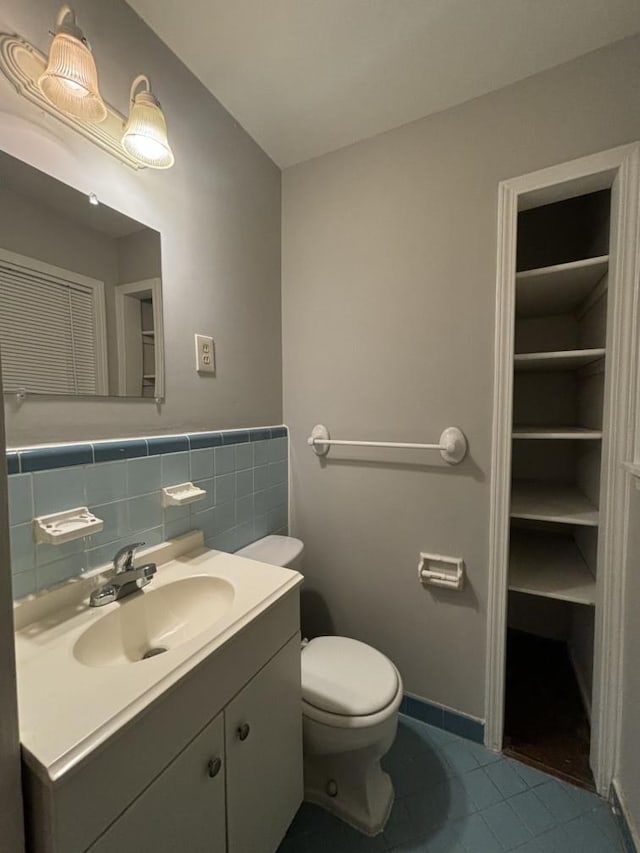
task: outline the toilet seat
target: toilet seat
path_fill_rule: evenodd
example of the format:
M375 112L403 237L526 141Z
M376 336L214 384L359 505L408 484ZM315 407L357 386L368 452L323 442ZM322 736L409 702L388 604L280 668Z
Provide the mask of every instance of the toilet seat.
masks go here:
M402 698L402 684L398 671L390 660L380 652L364 643L344 637L319 637L309 642L302 650L302 702L304 715L313 720L335 727L353 728L374 725L396 711Z

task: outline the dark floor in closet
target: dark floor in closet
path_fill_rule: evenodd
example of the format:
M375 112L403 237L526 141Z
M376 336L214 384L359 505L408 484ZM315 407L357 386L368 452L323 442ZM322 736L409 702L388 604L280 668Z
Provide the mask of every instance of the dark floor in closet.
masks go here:
M519 631L508 630L506 688L504 752L546 772L593 790L594 781L589 762L590 727L566 644L562 642L543 638Z

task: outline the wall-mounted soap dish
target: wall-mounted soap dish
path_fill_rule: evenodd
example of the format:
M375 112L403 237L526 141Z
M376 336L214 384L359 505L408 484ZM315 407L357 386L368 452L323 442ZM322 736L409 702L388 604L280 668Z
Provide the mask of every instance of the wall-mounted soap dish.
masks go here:
M459 558L421 552L418 567L419 580L422 584L457 590L463 589L465 571L463 558Z
M33 518L33 525L34 540L36 543L58 545L99 532L104 528L104 522L91 513L86 506L44 516Z
M189 504L201 500L207 496L207 491L196 486L190 482L187 482L162 488L162 505L165 507Z

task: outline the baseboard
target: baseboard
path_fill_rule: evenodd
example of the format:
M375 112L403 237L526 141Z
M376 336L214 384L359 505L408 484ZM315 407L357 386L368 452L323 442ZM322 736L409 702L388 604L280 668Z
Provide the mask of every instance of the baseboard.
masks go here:
M400 713L450 732L477 743L483 744L485 724L483 721L449 708L409 694L405 694L400 707Z
M626 853L640 853L640 839L632 821L629 820L628 811L624 798L620 792L617 780L613 780L611 792L614 811L618 820L623 841Z

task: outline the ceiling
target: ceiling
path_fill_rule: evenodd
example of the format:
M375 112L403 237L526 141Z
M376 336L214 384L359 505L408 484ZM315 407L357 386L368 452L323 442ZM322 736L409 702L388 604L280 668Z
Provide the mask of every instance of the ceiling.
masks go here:
M266 0L127 0L130 4L221 102L279 166L286 167L486 93L640 31L640 0Z

